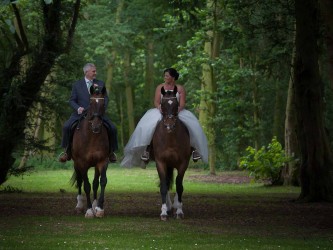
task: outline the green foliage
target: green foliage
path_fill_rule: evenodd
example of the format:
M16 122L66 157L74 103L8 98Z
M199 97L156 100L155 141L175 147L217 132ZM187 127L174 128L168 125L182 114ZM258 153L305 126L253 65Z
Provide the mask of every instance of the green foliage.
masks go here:
M286 0L280 1L213 1L220 10L221 15L216 17L216 27L209 17L214 14L207 8L206 1L174 0L169 1L151 0L135 0L125 1L121 9L120 1L99 0L101 1L83 1L76 30L74 45L69 55L57 59L57 67L53 67L54 79L42 86L38 101L43 112L38 113L43 122L43 126L52 130L58 142L61 135L61 127L71 111L68 102L72 82L82 77L82 65L89 61L94 62L98 69L98 78L104 80L108 79L107 70L112 66L113 74L109 96L110 100L107 113L118 128L119 133L120 147L125 145L130 135L127 134L127 121L124 79L125 72L124 61L125 52L130 54L130 68L126 75L133 90L134 98L134 117L137 122L147 109L151 107L152 101L145 98L147 52L147 44L153 40L154 70L154 84L163 82L162 72L165 67L174 66L180 73L179 83L186 87L186 108L198 115L200 101L205 98L213 101L216 105L216 115L209 118L216 131L216 156L217 168L226 170L237 169L239 160L244 153L247 146L255 144L266 145L274 134L282 142L284 121L278 121L279 135L271 131L275 113L280 112L277 116L284 117L285 99L287 93L294 33L293 1ZM43 33L43 16L39 7L40 1L20 0L19 6L31 48L39 48ZM0 64L0 68L5 68L7 61L12 55L15 42L11 36L14 26L14 15L9 5L10 1L2 1L6 4L1 6L0 37L0 54L4 60ZM200 90L202 81L202 63L208 63L212 67L217 88L213 95L208 95ZM210 58L204 52L204 43L207 39L207 30L213 30L220 35L223 40L215 58ZM333 98L326 98L327 102L328 130L333 127L332 108L329 104ZM32 128L34 117L29 116L27 126ZM63 1L69 11L71 0ZM275 102L277 96L282 100L279 107ZM50 117L56 115L57 123ZM256 114L258 118L257 124L253 118ZM333 95L329 87L326 93ZM67 23L63 20L62 27L66 27ZM52 169L54 164L48 164ZM279 97L278 91L283 92ZM254 94L258 98L254 101Z
M268 180L274 185L279 184L281 170L285 163L291 160L290 158L286 156L282 148L281 144L277 141L276 137L273 137L272 141L267 147L263 146L261 149L257 150L250 146L246 150L248 154L241 158L240 165L243 169L250 171L250 175L254 176L255 180Z

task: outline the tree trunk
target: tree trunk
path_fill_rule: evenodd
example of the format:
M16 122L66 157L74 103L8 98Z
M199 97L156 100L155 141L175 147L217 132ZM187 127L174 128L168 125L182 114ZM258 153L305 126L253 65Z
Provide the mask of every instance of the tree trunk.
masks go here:
M255 75L252 79L253 90L252 94L253 112L253 120L255 133L254 144L254 148L257 150L259 150L259 137L260 137L258 133L259 131L259 127L260 121L259 117L258 98L258 87L257 78ZM253 66L255 71L256 66Z
M63 53L68 52L71 45L74 33L80 5L80 0L74 1L73 8L70 12L72 16L68 25L68 29L67 40L63 40L62 34L64 34L64 30L61 30L61 21L59 13L67 11L62 8L61 0L55 0L48 5L41 1L41 8L44 18L44 37L40 38L41 44L38 48L31 48L30 51L23 48L28 48L28 41L23 29L20 29L20 36L22 40L16 37L17 45L16 51L13 51L13 56L8 64L9 66L1 73L3 77L0 84L0 96L6 98L1 100L0 127L0 185L6 181L9 169L13 167L14 161L12 154L16 148L24 139L25 122L27 118L27 114L34 101L35 101L40 89L56 60ZM24 76L20 76L21 58L29 53L32 53L30 64L26 69ZM11 3L18 21L21 22L18 9L15 3ZM24 27L20 22L18 27Z
M111 58L106 58L107 63L107 74L105 83L106 87L108 93L112 93L111 92L113 77L114 64L116 60L117 55L117 51L116 50L112 50L114 51L111 51ZM121 16L123 9L124 4L124 0L120 0L118 4L117 9L115 20L115 25L118 25L121 21Z
M207 135L209 154L209 160L210 174L215 175L216 173L216 132L214 126L212 122L212 117L215 117L216 111L216 106L213 99L217 88L215 80L213 67L208 63L204 63L202 69L203 67L203 82L201 86L201 90L205 94L201 97L200 106L199 120L203 127ZM208 37L208 41L206 41L204 47L204 51L208 54L209 58L213 60L219 56L219 50L221 41L220 36L217 30L217 23L219 15L220 8L215 1L207 1L207 7L213 14L207 17L208 23L213 20L213 28L207 32Z
M290 162L286 163L282 171L281 177L284 185L292 185L299 186L300 184L299 176L300 168L300 157L297 137L296 132L297 121L296 116L294 97L294 70L293 66L291 66L291 71L289 82L287 101L286 107L285 130L285 152L286 156L291 157L295 159ZM295 47L292 54L292 60L291 64L294 65L295 57Z
M147 48L146 55L146 69L145 76L146 80L145 83L145 87L144 98L149 101L148 105L150 105L146 108L152 107L153 103L152 100L154 100L154 93L155 89L154 84L154 45L153 38L148 38L147 45L146 50Z
M125 93L126 93L127 111L129 131L130 136L133 132L135 128L134 116L133 97L133 93L132 87L129 81L130 63L130 56L129 51L126 51L125 53L124 64L124 82L126 90Z
M319 0L320 7L321 11L325 24L326 31L325 34L327 50L328 61L329 67L329 73L328 71L330 81L331 83L331 87L333 87L333 1L331 0Z
M278 80L275 83L275 94L274 113L272 132L273 137L274 135L281 144L284 140L283 135L283 130L282 126L283 122L282 109L282 105L284 105L284 103L282 103L283 98L283 94L282 91L283 91L280 86Z
M324 125L323 102L324 95L323 91L324 87L319 74L317 41L318 29L317 25L318 21L317 4L317 0L295 0L296 27L296 50L295 69L294 73L295 79L295 98L298 128L297 131L301 154L301 171L300 175L301 183L301 193L298 200L307 201L333 201L333 157Z

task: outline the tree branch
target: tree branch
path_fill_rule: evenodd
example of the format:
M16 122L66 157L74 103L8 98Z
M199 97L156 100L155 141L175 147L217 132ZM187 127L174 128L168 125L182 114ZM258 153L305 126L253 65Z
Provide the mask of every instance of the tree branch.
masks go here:
M18 43L19 48L20 47L23 46L22 50L28 50L29 46L29 44L22 24L22 19L21 19L19 10L16 5L17 4L13 3L11 5L13 9L13 11L15 15L18 26L19 31L18 33L18 37L15 33L15 37Z
M74 6L73 17L70 27L69 31L68 29L68 35L65 50L66 52L70 52L69 51L72 45L74 36L75 29L77 22L79 14L79 12L81 1L79 0L77 0Z

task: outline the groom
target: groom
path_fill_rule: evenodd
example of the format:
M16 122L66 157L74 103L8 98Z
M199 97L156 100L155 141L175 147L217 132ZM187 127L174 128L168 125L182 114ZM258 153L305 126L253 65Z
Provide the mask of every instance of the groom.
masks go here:
M66 150L59 157L59 162L65 162L71 159L71 154L70 150L71 144L71 128L74 123L80 119L82 113L88 108L90 101L90 94L89 90L92 85L97 85L102 89L105 84L104 82L96 79L96 66L91 63L87 63L83 68L84 75L85 75L84 79L79 80L75 82L72 88L71 96L69 102L70 106L73 108L73 112L68 120L64 123L63 130L63 136L61 146ZM114 151L118 149L117 136L117 131L115 126L108 118L104 116L103 120L108 129L110 146L110 153L109 158L110 162L116 162L117 160ZM108 101L108 97L106 94L105 99L105 107L107 107Z

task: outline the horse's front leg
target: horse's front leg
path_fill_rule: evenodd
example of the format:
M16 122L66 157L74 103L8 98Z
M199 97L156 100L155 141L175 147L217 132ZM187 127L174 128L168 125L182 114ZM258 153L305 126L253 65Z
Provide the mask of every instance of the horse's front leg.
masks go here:
M159 175L160 183L160 192L162 203L161 212L160 217L162 221L166 221L168 217L168 213L167 203L166 205L168 189L166 174L165 172L165 168L162 167L161 164L157 164L157 170Z
M173 206L176 211L175 212L175 217L178 219L182 219L184 218L184 214L182 208L182 202L183 186L183 182L184 174L179 172L176 178L176 194L174 198L174 201Z
M84 192L85 190L87 205L87 210L85 216L87 218L93 218L94 216L94 212L93 212L91 200L90 195L91 189L91 185L89 181L87 171L83 176Z
M100 181L101 191L99 197L97 206L95 210L96 212L96 217L104 217L104 210L103 205L104 207L104 201L105 189L107 182L107 176L106 174L108 163L105 163L105 164L102 168L100 175Z

